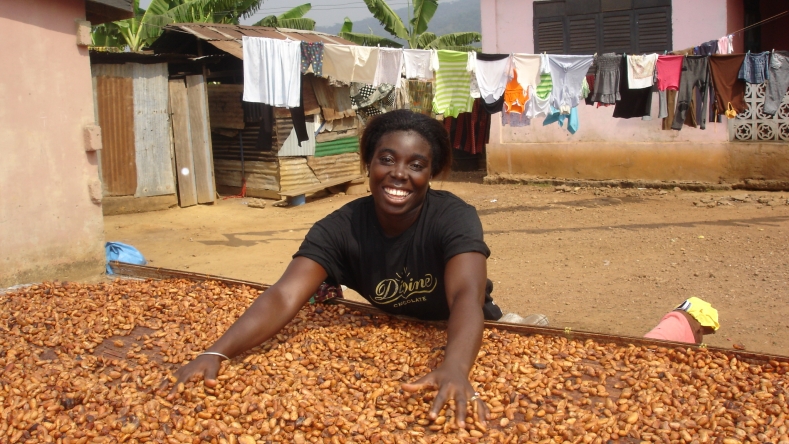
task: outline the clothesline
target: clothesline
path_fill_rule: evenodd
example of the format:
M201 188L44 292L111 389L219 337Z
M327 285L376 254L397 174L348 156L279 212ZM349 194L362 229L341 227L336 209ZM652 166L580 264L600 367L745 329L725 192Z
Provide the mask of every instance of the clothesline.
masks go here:
M562 122L567 115L571 132L578 129L577 105L583 100L596 106L614 106L613 118L650 118L653 91L659 92L660 105L658 118L665 118L664 128L682 129L685 119L704 130L709 97L711 119L729 109L739 112L744 111L744 82L761 83L770 78L770 69L774 69L782 80L789 65L781 56L767 52L756 54L733 54L728 36L668 55L653 54L635 55L609 53L600 55L512 54L491 54L445 50L397 49L335 44L331 45L261 38L244 37L245 101L258 101L274 106L292 107L300 101L300 75L308 72L346 84L393 85L399 89L403 78L430 81L434 84L432 103L433 112L450 118L471 110L475 98L482 98L485 111L491 114L503 111L502 122L524 122L541 114L549 117L545 120ZM778 102L787 88L779 85L775 93ZM695 104L694 89L700 91L701 103Z

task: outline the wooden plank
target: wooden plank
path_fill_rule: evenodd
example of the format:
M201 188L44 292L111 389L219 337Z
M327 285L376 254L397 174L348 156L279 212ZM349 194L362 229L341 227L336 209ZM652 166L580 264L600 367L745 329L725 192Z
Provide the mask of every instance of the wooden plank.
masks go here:
M136 162L137 172L137 188L134 197L145 197L175 194L175 179L173 175L171 133L171 125L169 121L168 98L168 67L167 63L149 64L141 64L133 63L133 72L134 104L135 109L134 124Z
M213 163L211 145L211 140L209 132L209 122L206 87L203 75L186 76L187 94L187 99L189 111L189 126L191 137L191 144L194 163L194 172L198 203L214 203L216 194L213 170Z
M292 190L284 191L280 191L280 195L284 197L292 197L314 193L330 187L350 182L364 177L360 175L356 175L354 176L348 176L322 182L319 184Z
M172 115L172 123L176 166L177 186L179 201L179 206L184 207L192 206L197 204L197 196L194 172L194 165L191 146L191 137L189 125L189 111L187 103L187 90L183 80L169 80L169 89L170 107Z

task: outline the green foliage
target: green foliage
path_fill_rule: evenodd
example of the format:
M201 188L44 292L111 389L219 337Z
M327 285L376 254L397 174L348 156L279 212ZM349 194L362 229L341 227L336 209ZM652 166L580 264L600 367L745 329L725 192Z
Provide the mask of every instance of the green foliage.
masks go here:
M305 30L314 30L316 22L313 20L302 16L311 10L311 3L306 3L293 8L278 16L270 15L255 23L254 26L278 27L283 28Z
M347 17L345 17L344 22L339 32L342 33L348 33L352 32L353 28L353 24L351 20Z
M468 45L481 41L481 35L476 32L458 32L439 36L427 31L429 22L433 17L438 7L438 0L413 0L413 12L407 28L402 20L389 6L385 0L364 0L369 10L380 23L386 31L394 36L407 41L410 48L425 49L441 49L476 50ZM370 45L369 43L360 43L359 34L352 35L355 39L344 37L350 32L341 32L340 36L358 44ZM364 39L365 42L371 39Z
M139 7L139 0L134 0L133 8L136 12L134 18L98 25L93 28L92 42L96 46L117 47L121 48L128 47L130 51L138 52L150 45L161 35L163 27L171 23L189 23L194 22L238 24L240 19L253 15L260 7L263 0L153 0L146 11Z
M357 33L349 32L341 32L337 35L344 39L363 46L378 46L396 48L402 48L403 45L392 40L372 34Z

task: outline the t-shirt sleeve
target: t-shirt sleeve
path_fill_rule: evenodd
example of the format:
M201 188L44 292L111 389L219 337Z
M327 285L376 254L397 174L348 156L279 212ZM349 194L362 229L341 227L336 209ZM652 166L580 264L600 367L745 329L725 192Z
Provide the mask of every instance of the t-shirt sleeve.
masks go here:
M440 230L442 242L444 264L458 254L469 252L478 252L489 258L490 251L484 240L482 225L475 208L459 200L447 207L440 217Z
M292 257L305 257L311 259L323 267L333 283L347 285L346 278L343 272L343 256L344 252L342 236L345 231L342 226L343 216L336 214L332 214L314 224L307 234L298 251Z

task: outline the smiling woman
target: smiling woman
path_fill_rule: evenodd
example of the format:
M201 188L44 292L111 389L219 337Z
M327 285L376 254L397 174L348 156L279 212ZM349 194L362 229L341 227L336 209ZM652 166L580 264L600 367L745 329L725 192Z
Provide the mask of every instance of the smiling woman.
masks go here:
M448 170L451 160L451 151L447 133L440 123L426 116L405 110L398 110L375 117L368 124L361 139L361 153L369 172L371 195L352 201L315 224L311 229L282 277L259 297L216 343L190 363L178 370L176 387L196 374L202 376L207 386L215 386L220 358L235 356L269 339L290 321L324 281L336 285L345 285L355 290L373 305L386 312L429 320L447 320L447 341L444 360L435 370L402 388L407 391L438 389L430 414L433 419L450 399L454 400L458 425L463 426L469 403L475 404L480 420L485 421L488 410L467 379L480 347L484 320L499 320L503 314L491 299L492 283L487 278L486 260L490 252L483 239L482 225L475 209L449 192L430 189L430 180Z

